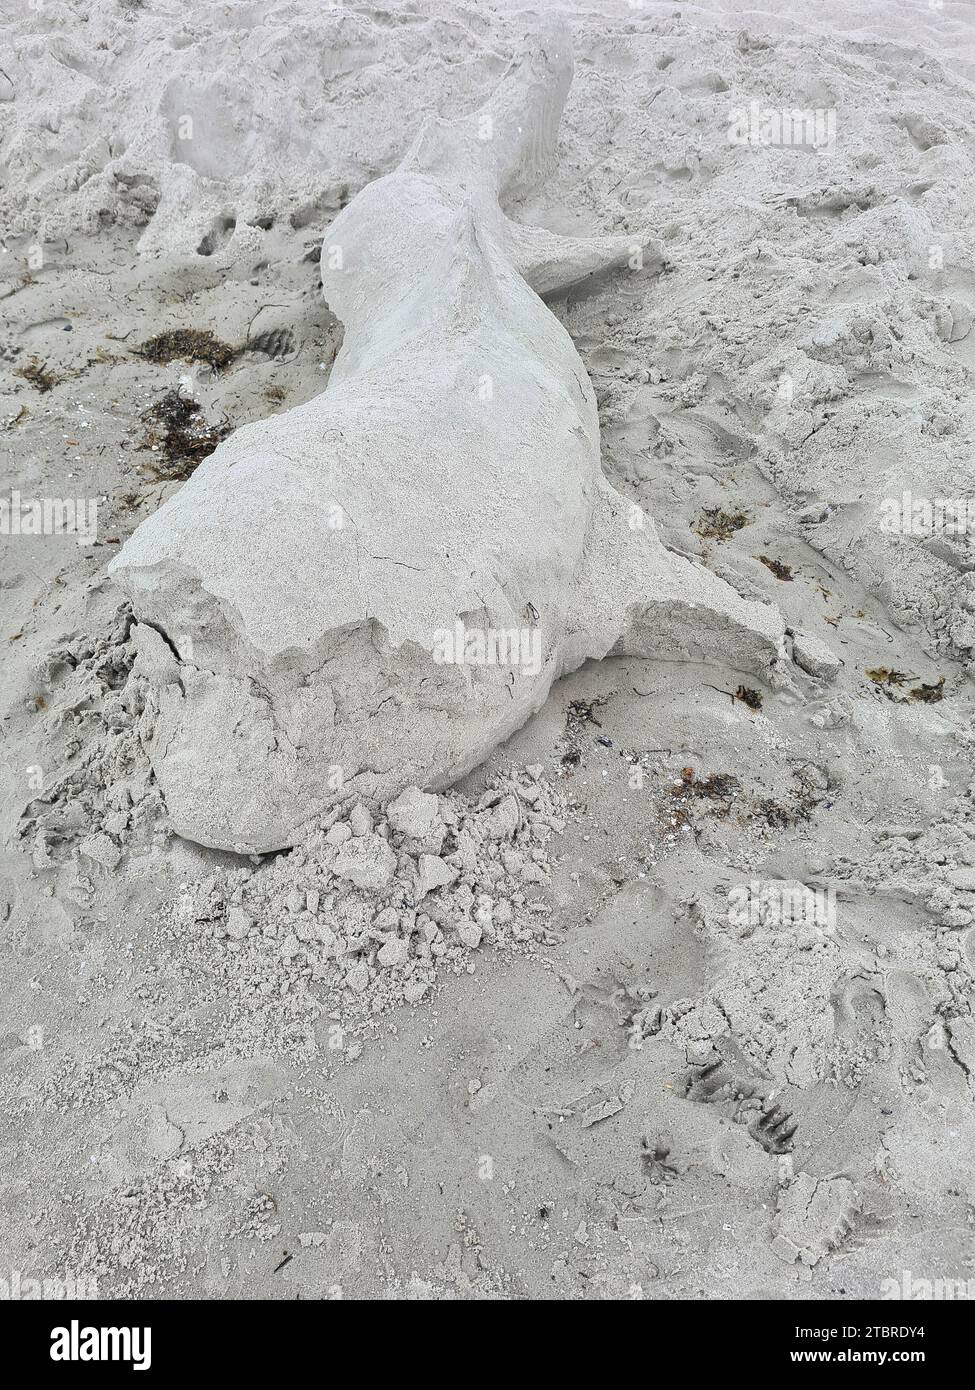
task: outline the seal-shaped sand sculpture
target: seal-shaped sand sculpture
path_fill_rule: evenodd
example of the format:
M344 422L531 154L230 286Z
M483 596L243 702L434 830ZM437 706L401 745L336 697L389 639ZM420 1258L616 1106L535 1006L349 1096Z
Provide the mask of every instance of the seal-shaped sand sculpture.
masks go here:
M441 789L481 762L543 704L554 680L589 659L612 654L722 660L767 678L782 652L782 622L774 609L744 599L708 571L662 547L651 522L611 488L601 472L597 409L591 385L569 336L540 297L593 273L637 261L633 238L567 239L508 220L501 205L531 187L550 165L573 67L567 32L550 23L535 32L486 105L459 122L428 121L397 170L365 187L330 226L322 248L323 292L346 332L324 393L298 408L237 430L125 544L110 569L134 607L142 665L155 684L150 755L175 831L205 845L251 853L288 847L330 809L353 796L385 801L409 785Z

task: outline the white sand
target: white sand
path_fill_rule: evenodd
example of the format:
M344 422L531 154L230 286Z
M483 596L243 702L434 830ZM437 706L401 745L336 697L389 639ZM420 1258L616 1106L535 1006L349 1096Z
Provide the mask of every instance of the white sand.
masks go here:
M259 422L320 395L343 332L319 291L317 251L333 220L356 192L394 168L424 114L456 118L488 97L525 28L515 9L444 3L326 9L310 0L214 5L47 4L0 22L0 356L0 499L98 499L98 544L58 535L2 535L4 757L0 1264L34 1276L90 1275L105 1295L425 1297L877 1297L913 1278L970 1279L974 1071L975 870L970 671L975 632L967 535L892 535L879 525L884 498L965 498L971 491L973 21L965 5L776 6L591 5L569 12L577 65L552 176L508 213L559 234L657 238L666 263L643 282L614 273L549 299L594 383L608 481L655 522L663 544L783 615L795 659L778 690L726 660L610 658L570 674L507 746L435 804L337 806L289 855L245 860L173 837L145 748L148 691L107 565L137 524L178 491L161 424L141 417L177 384L201 406L190 430ZM729 143L732 111L834 111L833 148ZM133 350L158 333L206 329L239 351L227 367L150 361ZM783 884L803 884L830 907L803 922L776 919Z

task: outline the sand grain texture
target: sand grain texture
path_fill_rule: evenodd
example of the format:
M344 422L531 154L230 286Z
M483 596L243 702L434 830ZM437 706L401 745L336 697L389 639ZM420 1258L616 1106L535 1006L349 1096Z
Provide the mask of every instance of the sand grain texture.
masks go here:
M565 516L546 463L543 546L576 578L603 487L666 554L742 605L782 612L785 660L773 679L729 643L708 649L681 616L648 646L579 644L462 776L464 734L432 792L374 771L255 859L176 836L157 748L161 692L188 678L179 624L139 622L106 571L137 531L176 514L228 462L350 392L369 334L319 281L322 246L380 198L419 130L449 128L492 99L527 27L516 9L447 2L327 9L308 0L260 0L243 7L63 2L0 17L0 497L98 499L97 545L58 535L1 536L4 861L0 870L0 1259L29 1277L90 1276L107 1297L499 1299L878 1297L905 1276L972 1285L975 905L971 554L967 534L895 534L879 525L884 499L971 494L975 34L965 5L777 6L774 15L735 4L565 6L576 69L547 173L513 186L504 215L550 235L498 244L550 341L593 392ZM439 626L454 569L428 587L366 559L370 595L344 595L353 625L384 595L389 633ZM760 105L836 111L832 149L729 143L730 112ZM278 596L267 589L262 638L293 701L305 620L275 631ZM571 603L546 570L486 605L505 615L544 591L569 632ZM437 539L414 513L410 554L394 532L366 551L413 565ZM782 920L782 887L832 899L833 916ZM268 543L258 527L253 545L202 559L235 583ZM653 248L646 274L594 268L621 242ZM463 509L450 522L478 577L512 571L474 553ZM233 613L208 654L238 662ZM367 515L377 534L397 495L391 487ZM171 332L186 358L139 349ZM247 805L230 772L213 801ZM446 436L429 448L433 463L464 451ZM583 239L566 276L559 237ZM357 673L375 704L379 661ZM609 525L602 561L612 576L617 529ZM608 640L612 615L578 614ZM284 587L301 562L280 543Z

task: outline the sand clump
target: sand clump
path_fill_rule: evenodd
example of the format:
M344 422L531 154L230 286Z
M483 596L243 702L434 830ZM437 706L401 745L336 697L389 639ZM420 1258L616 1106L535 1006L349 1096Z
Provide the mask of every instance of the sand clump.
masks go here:
M786 1263L800 1262L807 1267L813 1266L843 1244L852 1230L862 1203L854 1185L846 1177L834 1176L818 1180L808 1172L800 1172L780 1195L774 1224L773 1252Z
M500 949L534 948L552 941L548 907L539 895L547 882L550 840L565 827L565 800L542 776L538 767L503 777L474 801L453 793L432 796L410 787L379 814L360 802L265 868L234 870L216 882L185 888L174 909L175 919L215 920L212 930L231 956L257 957L340 991L349 1016L366 1017L399 1002L418 1003L433 987L440 971L472 968L471 954L484 943Z
M566 823L567 807L563 794L534 766L497 776L486 791L473 798L454 792L433 797L411 788L383 811L358 803L309 835L300 847L255 866L229 867L182 884L151 924L152 954L139 993L149 1014L107 1021L102 1046L92 1056L62 1059L44 1090L50 1102L69 1108L127 1093L140 1083L189 1065L215 1067L235 1060L278 1055L306 1063L321 1053L335 1061L354 1061L361 1053L363 1036L395 1005L427 1002L446 974L474 971L479 950L542 958L558 939L546 895L552 852ZM200 1056L186 1012L205 1010L208 1041Z

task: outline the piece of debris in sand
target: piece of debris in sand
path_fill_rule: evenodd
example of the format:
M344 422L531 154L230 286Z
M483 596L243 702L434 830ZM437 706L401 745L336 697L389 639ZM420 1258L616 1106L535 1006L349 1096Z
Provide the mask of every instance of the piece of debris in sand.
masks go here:
M762 696L758 691L750 687L740 685L735 692L735 698L743 703L752 710L758 711L762 709Z
M916 688L909 692L909 699L913 701L928 703L940 702L944 697L945 676L941 676L937 682L929 684L923 682Z
M59 383L59 379L47 370L46 364L34 356L26 366L16 369L14 375L21 377L41 393L46 393Z
M221 371L233 361L238 354L236 349L215 337L209 330L177 329L161 333L143 343L133 351L152 362L165 365L175 361L206 362L216 371Z
M602 726L594 711L606 703L604 696L589 701L579 699L569 702L566 718L565 737L568 747L561 759L562 767L571 768L580 764L582 754L581 743L584 736L585 725L594 724L598 729Z
M733 534L747 525L750 519L745 512L738 510L730 512L720 508L705 508L698 519L694 522L691 529L703 539L719 541L723 542L729 540Z
M766 555L761 555L757 557L773 574L778 580L786 582L791 582L794 577L791 567L781 560L775 559Z
M865 674L870 681L881 687L897 687L914 678L896 670L884 667L866 669Z
M925 683L918 677L884 667L866 669L865 674L890 700L899 703L911 702L932 703L940 702L944 697L945 676L941 676L935 683ZM908 691L903 688L909 682L917 682L915 688Z
M740 789L740 782L733 774L723 773L713 773L704 778L697 780L694 768L687 767L682 769L681 780L672 787L672 794L675 799L696 798L719 802L731 801Z
M208 424L198 403L182 395L179 388L169 391L144 413L142 419L148 428L141 447L153 450L156 456L148 468L155 478L168 481L184 480L190 477L198 466L232 430L230 424L225 418L215 425Z

